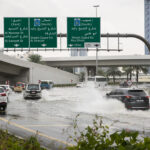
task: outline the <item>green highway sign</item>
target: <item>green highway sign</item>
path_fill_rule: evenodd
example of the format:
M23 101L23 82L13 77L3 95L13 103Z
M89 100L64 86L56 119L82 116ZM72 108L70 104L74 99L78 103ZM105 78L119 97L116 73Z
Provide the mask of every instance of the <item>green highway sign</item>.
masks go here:
M29 46L29 42L27 41L29 41L28 30L28 18L4 18L4 47L7 48L27 48Z
M33 48L51 48L49 47L53 48L57 47L57 23L56 18L30 18L30 47Z
M19 18L4 18L4 47L7 48L53 48L57 47L57 22L56 18L21 18L17 17Z
M85 18L79 17L73 18L75 17L70 17L68 18L67 19L67 47L70 48L78 48L91 47L95 47L100 46L100 18L96 17L97 18Z

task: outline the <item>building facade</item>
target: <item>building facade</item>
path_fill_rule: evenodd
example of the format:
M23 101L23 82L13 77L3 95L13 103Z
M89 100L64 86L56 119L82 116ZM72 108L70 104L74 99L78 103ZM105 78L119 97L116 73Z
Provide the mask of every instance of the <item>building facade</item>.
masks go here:
M150 44L150 0L145 0L144 3L144 12L145 18L144 16L145 22L145 38ZM145 54L148 55L150 54L150 53L147 47L145 45Z

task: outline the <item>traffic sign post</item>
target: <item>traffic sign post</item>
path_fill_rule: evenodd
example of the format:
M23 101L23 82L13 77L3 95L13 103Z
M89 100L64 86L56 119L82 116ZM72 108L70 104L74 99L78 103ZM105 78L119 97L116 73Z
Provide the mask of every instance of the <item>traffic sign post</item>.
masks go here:
M99 45L100 45L100 18L96 17L97 18L74 18L71 17L67 18L67 47L70 48L77 48L92 47L94 48L96 44Z
M7 48L56 48L57 46L57 22L56 18L4 18L4 47Z
M53 48L57 47L57 23L56 18L30 18L30 48Z
M29 47L29 41L28 43L29 39L28 26L28 18L4 18L4 47L7 48L25 48Z

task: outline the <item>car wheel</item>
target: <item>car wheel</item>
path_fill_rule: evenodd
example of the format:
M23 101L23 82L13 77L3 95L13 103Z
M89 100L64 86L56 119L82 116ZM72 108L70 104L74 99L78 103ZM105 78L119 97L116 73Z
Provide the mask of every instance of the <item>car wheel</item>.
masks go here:
M0 111L5 111L5 107L0 107Z

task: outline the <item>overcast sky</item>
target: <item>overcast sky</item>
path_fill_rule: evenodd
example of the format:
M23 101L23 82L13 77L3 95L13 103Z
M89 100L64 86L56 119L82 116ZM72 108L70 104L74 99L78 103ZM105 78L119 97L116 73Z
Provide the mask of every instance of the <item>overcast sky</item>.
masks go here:
M144 37L144 0L0 0L0 33L3 33L3 17L57 17L57 31L62 33L66 33L66 17L95 17L96 11L93 5L99 5L98 12L98 16L101 17L101 33L131 33L138 34ZM119 53L121 55L126 54L124 55L137 54L144 54L144 44L140 41L136 39L120 39L120 46L124 51ZM110 48L117 48L117 40L110 40ZM101 55L118 55L119 52L113 52L108 54L107 52L100 52ZM102 43L101 44L102 48L106 48L106 39L102 39ZM1 39L1 43L0 47L3 47L2 41ZM67 41L63 41L63 44L66 45L65 42Z

